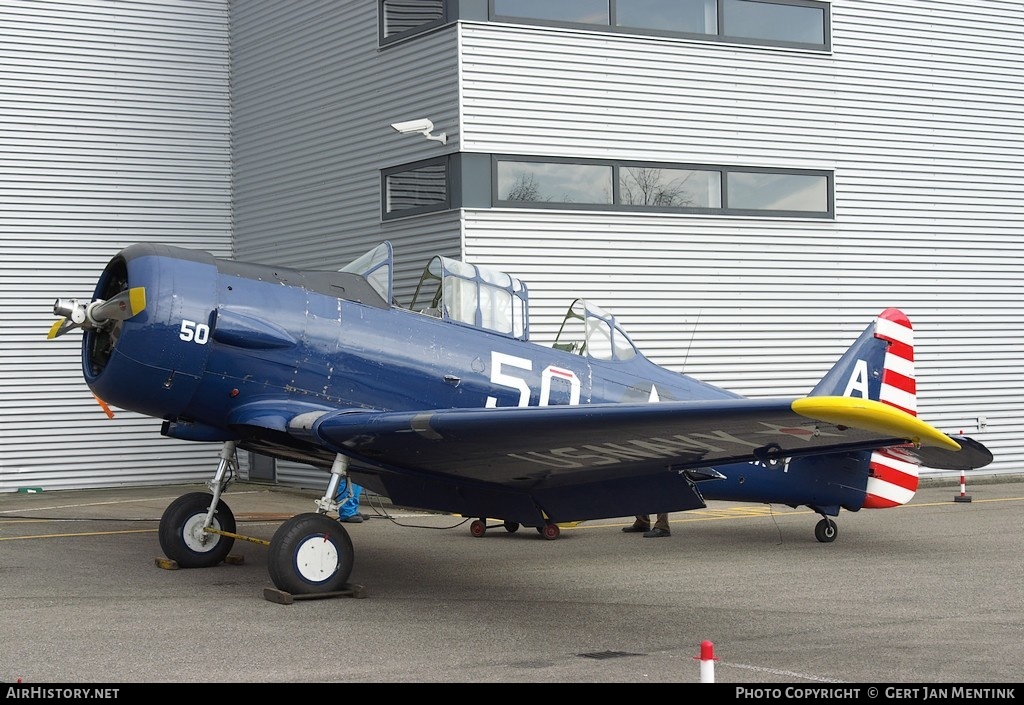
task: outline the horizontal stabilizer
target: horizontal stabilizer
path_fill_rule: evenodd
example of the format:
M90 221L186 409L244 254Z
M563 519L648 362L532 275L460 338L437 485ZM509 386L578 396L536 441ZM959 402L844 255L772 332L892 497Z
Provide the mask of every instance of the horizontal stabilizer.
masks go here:
M808 397L794 400L792 407L794 411L806 417L830 423L841 427L846 426L906 439L916 445L943 448L954 452L960 449L958 443L946 434L920 419L893 406L869 399L850 397Z

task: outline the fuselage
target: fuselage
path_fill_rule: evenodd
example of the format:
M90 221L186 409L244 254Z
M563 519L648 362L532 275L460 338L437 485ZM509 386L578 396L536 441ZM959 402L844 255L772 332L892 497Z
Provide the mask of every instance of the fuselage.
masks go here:
M619 354L596 357L545 346L405 309L387 302L359 275L343 272L310 272L217 259L204 252L142 243L125 249L111 261L96 287L95 298L107 299L127 287L146 287L146 310L108 330L87 331L83 345L84 378L97 396L108 403L164 420L165 435L197 441L231 441L269 455L329 466L330 456L292 440L286 432L289 416L316 410L365 409L396 411L735 398L739 395L656 365L627 344ZM853 509L860 508L867 476L865 453L805 459L770 467L755 462L716 468L725 478L700 483L704 497ZM261 429L258 442L251 429Z

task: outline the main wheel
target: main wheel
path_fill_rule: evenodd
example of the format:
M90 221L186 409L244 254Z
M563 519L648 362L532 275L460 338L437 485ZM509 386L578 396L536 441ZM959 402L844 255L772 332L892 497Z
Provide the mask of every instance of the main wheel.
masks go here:
M486 532L486 521L477 519L471 522L470 527L470 532L472 536L478 538L484 536Z
M271 579L277 588L291 594L315 594L342 590L347 582L352 570L354 561L354 551L349 533L336 521L320 513L303 513L293 517L282 524L271 539L269 551L268 568Z
M173 501L164 512L161 518L158 531L159 543L165 555L176 562L180 568L198 568L214 566L225 559L233 545L235 539L217 534L208 533L203 530L213 495L201 492L187 493ZM212 519L212 528L231 533L236 531L235 517L223 500L219 500Z
M828 518L824 518L815 525L815 537L820 542L827 543L832 542L836 539L838 531L837 524L832 520Z

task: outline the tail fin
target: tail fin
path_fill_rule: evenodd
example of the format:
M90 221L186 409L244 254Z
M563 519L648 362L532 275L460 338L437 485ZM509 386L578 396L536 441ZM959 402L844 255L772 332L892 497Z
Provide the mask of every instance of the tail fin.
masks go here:
M811 396L834 395L869 398L895 407L917 417L916 380L914 362L913 328L903 311L891 307L882 312L811 392ZM883 508L906 504L914 495L919 485L919 464L897 450L882 450L871 452L864 508Z

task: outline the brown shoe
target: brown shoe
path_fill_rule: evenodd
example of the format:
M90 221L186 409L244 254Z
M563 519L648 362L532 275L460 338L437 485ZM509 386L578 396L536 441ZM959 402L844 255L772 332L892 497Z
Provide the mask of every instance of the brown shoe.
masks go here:
M654 528L644 533L644 537L667 537L671 536L670 531L664 529L658 528Z
M650 526L636 523L633 524L633 525L622 528L622 531L628 533L636 533L647 532L650 530Z

